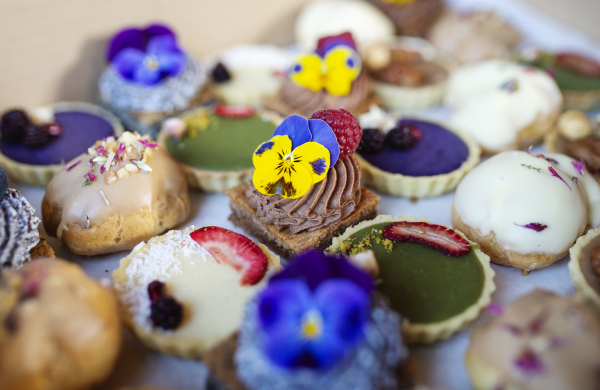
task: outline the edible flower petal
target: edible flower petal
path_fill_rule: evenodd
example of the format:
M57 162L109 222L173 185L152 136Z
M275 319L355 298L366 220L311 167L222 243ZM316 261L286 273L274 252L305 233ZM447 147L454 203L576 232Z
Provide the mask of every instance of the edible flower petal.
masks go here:
M515 225L521 227L531 229L537 232L540 232L546 229L549 226L539 223L531 223L524 225L520 225L515 223Z
M550 166L549 168L548 166L548 170L551 172L552 176L559 178L569 189L570 191L571 189L571 188L567 182L558 174L554 168Z
M284 119L282 123L274 130L273 136L288 136L292 142L291 148L294 149L303 144L312 140L313 136L309 127L308 120L302 116L296 115L291 115Z
M127 48L133 48L142 51L145 49L150 39L156 36L169 35L175 38L175 35L169 27L159 24L154 24L142 29L136 28L128 28L121 30L114 35L111 39L108 46L106 56L108 62L112 62L118 53Z
M578 173L583 176L584 175L584 171L583 170L585 167L585 163L582 158L580 161L574 160L571 163Z
M308 126L312 135L312 141L321 144L329 151L330 157L330 167L332 167L338 160L340 152L340 148L335 134L329 125L324 121L320 119L310 119L308 122Z
M527 375L534 375L543 373L545 371L545 367L542 361L530 350L524 350L515 360L515 366L523 373Z

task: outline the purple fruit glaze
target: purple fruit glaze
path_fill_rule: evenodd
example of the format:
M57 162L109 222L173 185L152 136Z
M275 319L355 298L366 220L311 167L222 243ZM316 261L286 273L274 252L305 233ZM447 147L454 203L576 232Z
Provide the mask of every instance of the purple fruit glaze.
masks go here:
M459 168L468 157L469 151L467 145L455 134L434 123L415 120L400 120L398 125L414 125L421 131L422 137L414 146L407 150L396 150L386 145L381 152L374 154L358 153L371 164L387 172L401 174L409 176L430 176L448 173Z
M35 165L46 165L59 164L63 162L67 162L80 154L84 152L98 140L115 134L111 123L99 116L81 111L65 111L55 113L55 120L63 129L63 134L57 137L52 139L48 145L39 149L34 149L28 148L22 144L17 144L4 141L0 138L0 151L7 157L18 162Z

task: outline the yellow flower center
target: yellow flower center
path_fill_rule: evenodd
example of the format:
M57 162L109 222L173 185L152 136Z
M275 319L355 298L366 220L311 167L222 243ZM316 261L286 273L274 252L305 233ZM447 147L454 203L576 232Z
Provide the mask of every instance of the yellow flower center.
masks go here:
M158 69L158 63L157 59L153 56L146 56L145 60L144 58L144 63L146 67L152 70L154 70Z
M322 317L318 311L313 310L306 313L302 322L301 331L303 337L310 340L319 338L322 333Z

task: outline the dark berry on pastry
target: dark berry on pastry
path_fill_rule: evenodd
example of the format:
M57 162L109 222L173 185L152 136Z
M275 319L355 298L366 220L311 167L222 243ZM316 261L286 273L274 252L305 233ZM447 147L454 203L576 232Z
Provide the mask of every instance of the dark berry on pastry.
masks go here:
M25 133L23 143L26 147L33 148L40 148L46 145L50 140L50 135L47 130L45 126L38 126L34 124L30 124L25 127Z
M162 297L151 303L151 319L154 326L159 327L165 330L171 330L175 329L180 325L182 318L182 307L173 297Z
M7 141L17 143L22 141L24 137L25 133L25 127L30 124L30 120L25 112L21 110L12 110L5 113L0 120L0 129L3 139Z
M219 62L214 68L212 71L212 78L215 83L219 83L229 81L231 78L231 74L222 62Z
M376 153L382 150L384 146L386 137L384 133L378 129L363 129L363 132L359 148L362 152L370 154Z
M410 148L421 138L421 134L417 127L409 125L401 125L389 131L387 135L386 140L387 144L396 149L401 150L405 150Z

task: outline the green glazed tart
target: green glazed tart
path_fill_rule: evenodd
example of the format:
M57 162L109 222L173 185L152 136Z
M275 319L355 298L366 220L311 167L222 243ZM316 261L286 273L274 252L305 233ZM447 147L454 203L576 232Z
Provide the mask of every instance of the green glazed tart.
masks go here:
M353 227L347 229L343 235L334 239L329 251L352 254L366 250L372 250L379 266L379 279L378 290L389 299L391 307L402 315L405 319L401 330L407 343L429 343L449 337L472 322L491 301L491 295L496 289L493 279L495 272L491 269L489 256L482 252L478 245L468 240L460 231L453 231L467 241L470 248L469 252L462 256L449 256L424 244L411 242L395 242L384 238L381 233L386 226L399 221L430 223L425 219L409 216L397 216L381 215L371 221L364 221ZM440 225L450 230L446 225Z
M569 270L572 283L579 296L593 304L596 308L600 309L600 275L598 267L594 270L593 258L598 257L598 253L594 254L594 250L600 247L600 228L590 230L583 236L577 239L576 243L570 250Z
M159 136L159 141L180 165L185 173L188 184L192 187L208 192L223 192L251 179L254 169L252 161L252 156L257 146L265 139L271 137L276 126L281 122L281 118L276 114L268 111L260 110L255 111L246 107L239 108L222 106L215 107L201 107L187 112L178 117L185 127L185 132L179 136L173 136L174 132L169 130L169 122L172 118L165 122Z

